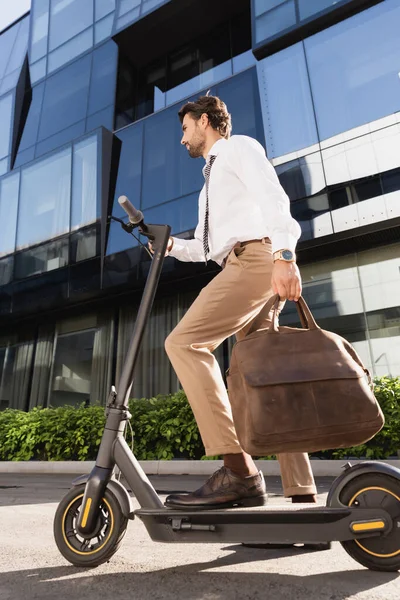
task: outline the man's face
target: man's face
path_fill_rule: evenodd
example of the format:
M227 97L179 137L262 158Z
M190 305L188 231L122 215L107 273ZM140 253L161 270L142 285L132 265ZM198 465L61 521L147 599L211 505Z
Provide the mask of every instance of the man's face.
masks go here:
M191 158L197 158L203 156L204 149L206 144L206 136L203 124L203 119L204 115L197 121L190 116L190 113L187 113L184 118L182 124L183 135L181 140L181 144L185 145Z

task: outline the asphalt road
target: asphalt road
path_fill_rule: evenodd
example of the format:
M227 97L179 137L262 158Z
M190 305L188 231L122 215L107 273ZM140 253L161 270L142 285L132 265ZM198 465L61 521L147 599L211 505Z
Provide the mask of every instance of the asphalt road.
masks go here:
M52 523L57 503L69 488L71 476L15 475L1 474L0 479L0 600L72 600L79 597L88 600L116 599L121 600L284 600L397 600L400 596L400 574L372 572L365 569L352 560L337 542L328 551L316 552L295 548L275 550L253 549L237 544L201 544L179 545L156 544L150 540L142 523L137 519L129 524L122 546L109 563L92 570L83 570L70 566L59 553L53 540ZM151 478L156 489L164 493L193 490L201 484L202 478L183 476L159 476ZM282 504L280 482L275 478L267 478L271 505ZM324 503L331 479L323 478L317 480L320 503Z

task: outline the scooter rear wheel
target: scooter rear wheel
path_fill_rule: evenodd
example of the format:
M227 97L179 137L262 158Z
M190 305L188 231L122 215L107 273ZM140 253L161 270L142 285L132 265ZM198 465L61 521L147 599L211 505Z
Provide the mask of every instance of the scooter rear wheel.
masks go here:
M111 491L106 489L100 504L99 516L94 533L90 537L85 537L77 531L77 525L85 489L85 485L80 485L71 489L61 501L57 509L54 520L54 535L57 546L64 558L72 564L79 567L95 567L109 560L119 548L126 531L128 520L124 515L118 501Z
M344 505L356 507L382 508L388 511L393 520L393 528L388 534L375 537L370 537L342 542L342 546L351 557L364 566L372 570L385 571L400 571L400 481L390 476L378 473L369 473L356 477L345 486L340 495L340 500Z

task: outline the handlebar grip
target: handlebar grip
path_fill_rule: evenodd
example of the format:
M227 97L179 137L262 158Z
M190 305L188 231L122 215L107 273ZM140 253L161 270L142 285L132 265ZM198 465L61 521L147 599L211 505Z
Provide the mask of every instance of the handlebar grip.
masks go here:
M127 214L129 218L129 220L132 224L136 225L140 223L144 220L143 214L140 210L136 209L125 195L121 195L118 199L119 204Z

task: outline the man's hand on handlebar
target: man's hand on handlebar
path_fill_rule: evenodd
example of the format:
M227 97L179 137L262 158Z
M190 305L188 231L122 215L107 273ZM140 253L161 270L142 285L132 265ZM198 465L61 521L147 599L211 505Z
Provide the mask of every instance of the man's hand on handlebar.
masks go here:
M174 238L170 237L168 242L167 247L165 254L165 256L168 256L173 246L173 239ZM149 240L148 245L149 249L152 254L154 254L154 251L151 240L150 242Z

